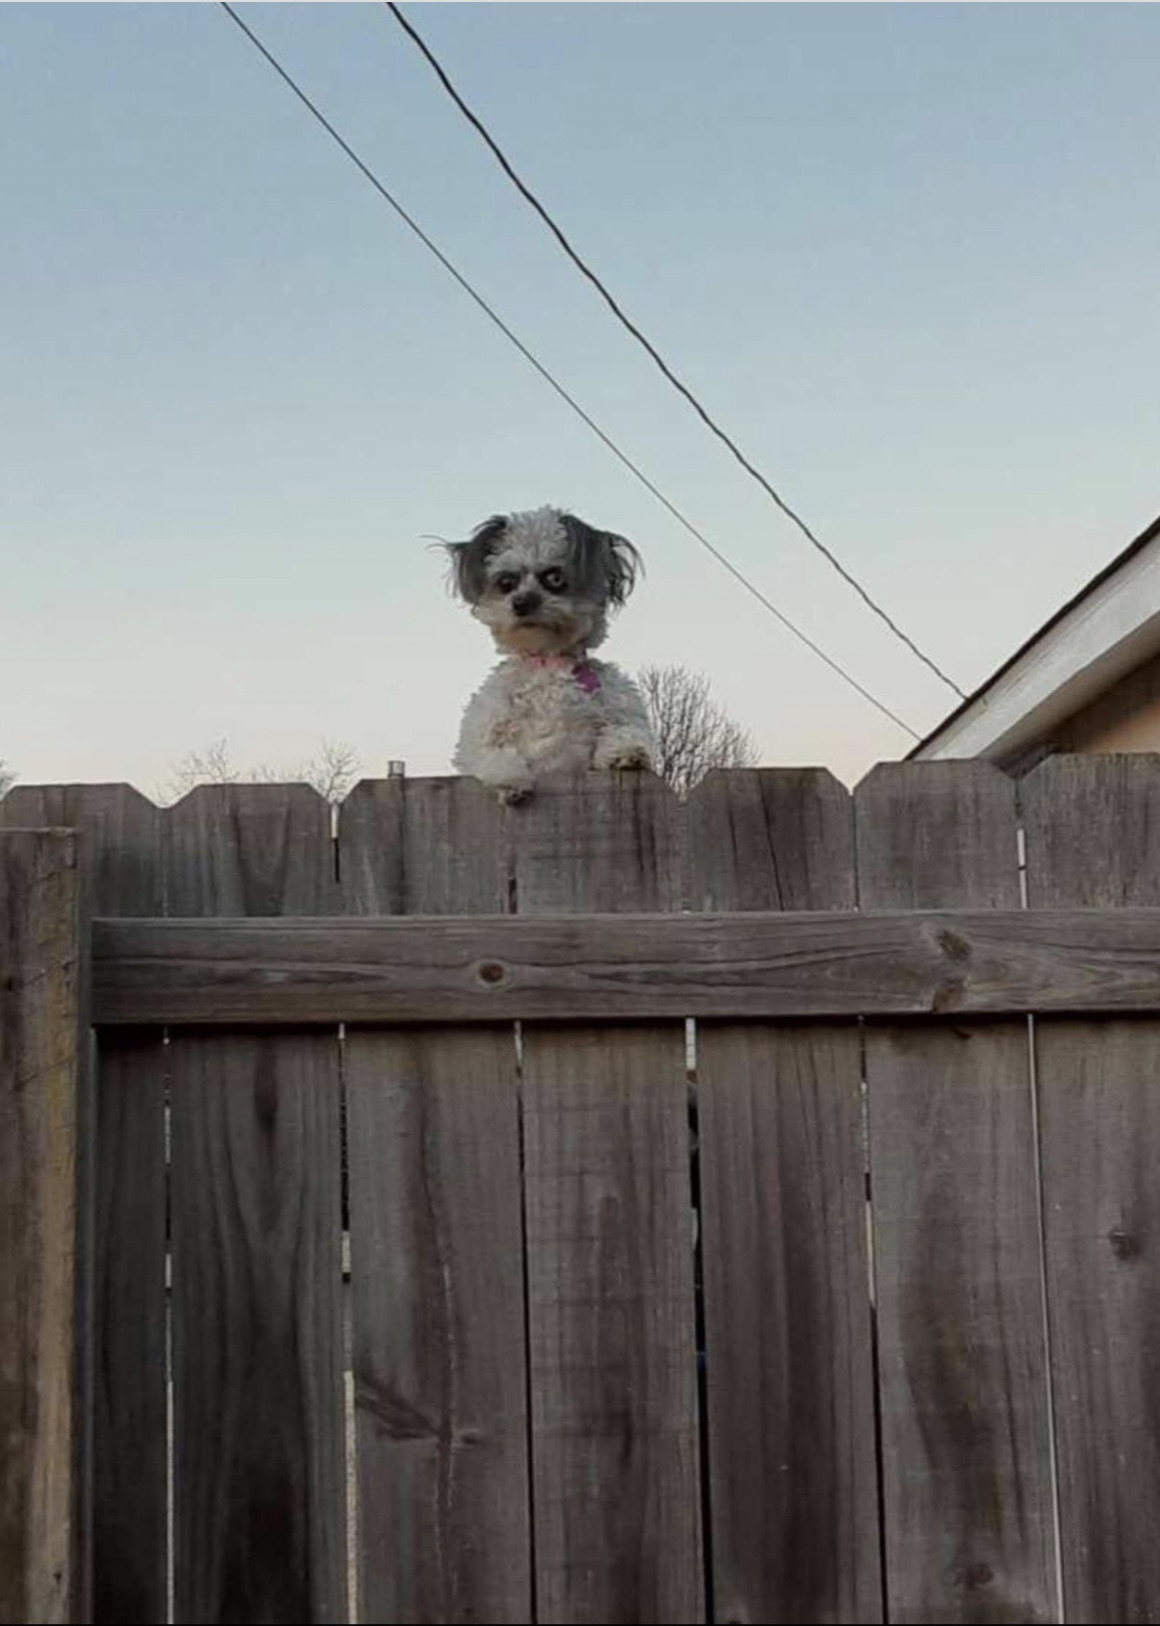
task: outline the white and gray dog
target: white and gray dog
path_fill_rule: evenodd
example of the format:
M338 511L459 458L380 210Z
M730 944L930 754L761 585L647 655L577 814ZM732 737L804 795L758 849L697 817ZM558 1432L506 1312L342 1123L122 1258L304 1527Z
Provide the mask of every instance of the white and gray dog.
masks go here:
M522 800L544 774L566 769L648 769L654 764L654 741L643 703L635 684L614 665L590 659L589 652L605 639L609 614L623 604L634 585L639 565L637 550L623 537L596 529L557 507L494 516L479 526L467 541L448 544L455 588L505 656L466 706L454 759L456 771L474 776L510 804Z

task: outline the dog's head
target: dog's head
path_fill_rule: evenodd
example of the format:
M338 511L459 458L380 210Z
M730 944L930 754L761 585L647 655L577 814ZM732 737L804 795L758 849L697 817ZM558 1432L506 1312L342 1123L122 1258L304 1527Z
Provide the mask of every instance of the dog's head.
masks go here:
M523 654L555 654L596 647L605 636L608 613L620 607L632 590L640 564L638 552L624 537L595 529L569 513L549 506L537 510L494 516L476 528L467 541L448 544L456 590L504 651Z

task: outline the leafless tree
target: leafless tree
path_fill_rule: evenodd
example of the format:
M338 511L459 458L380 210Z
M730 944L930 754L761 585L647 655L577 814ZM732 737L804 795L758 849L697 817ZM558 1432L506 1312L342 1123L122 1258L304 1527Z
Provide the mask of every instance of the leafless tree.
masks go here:
M0 758L0 799L10 790L16 779L16 774L9 769L4 761Z
M714 701L707 677L680 666L642 668L637 679L658 745L657 771L681 797L685 797L710 769L750 766L757 760L751 736Z
M175 765L168 782L159 795L163 802L175 801L197 785L245 782L311 784L328 802L335 803L343 799L357 778L361 765L354 747L340 742L325 740L310 761L283 767L260 764L244 771L235 764L225 738L212 742L201 750L191 751Z

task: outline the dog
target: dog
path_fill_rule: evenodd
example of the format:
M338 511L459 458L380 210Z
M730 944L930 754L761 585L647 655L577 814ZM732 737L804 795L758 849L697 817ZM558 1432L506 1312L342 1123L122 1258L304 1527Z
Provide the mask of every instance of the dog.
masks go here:
M455 771L475 777L510 805L525 799L543 775L568 769L645 770L653 768L656 745L637 685L614 665L590 659L590 651L604 642L609 616L625 604L642 565L636 548L622 536L596 529L555 506L489 517L465 541L446 544L451 559L453 587L505 656L466 706L454 759Z

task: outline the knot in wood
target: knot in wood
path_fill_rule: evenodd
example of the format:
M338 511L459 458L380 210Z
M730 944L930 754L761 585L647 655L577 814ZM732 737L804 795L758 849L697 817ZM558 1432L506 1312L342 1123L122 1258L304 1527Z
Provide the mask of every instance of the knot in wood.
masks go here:
M955 1584L964 1591L975 1591L989 1586L994 1580L994 1571L990 1565L982 1560L962 1565L955 1573Z
M1135 1258L1141 1253L1143 1245L1141 1237L1122 1226L1116 1226L1108 1234L1108 1240L1115 1255L1118 1260L1125 1261Z
M477 968L477 975L480 981L491 986L497 986L507 980L507 968L499 961L487 961L480 964Z
M938 943L941 950L948 959L959 963L969 960L971 953L970 943L957 932L947 928L942 928L938 934Z
M948 979L940 983L934 991L931 1000L931 1011L935 1014L940 1014L954 1009L962 1004L965 991L962 982Z

